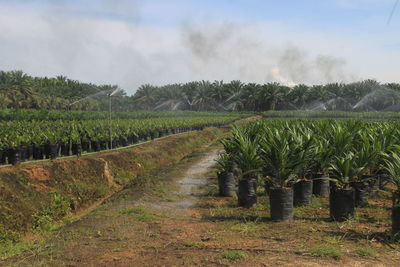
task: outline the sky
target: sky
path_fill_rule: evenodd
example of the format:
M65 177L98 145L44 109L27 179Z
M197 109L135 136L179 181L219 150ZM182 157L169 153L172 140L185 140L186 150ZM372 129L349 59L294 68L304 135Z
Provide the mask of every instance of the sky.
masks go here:
M99 84L117 84L129 94L133 94L140 85L147 84L160 85L172 83L181 83L196 80L241 80L245 82L279 82L292 86L300 83L311 84L322 84L332 82L350 82L366 79L375 79L380 82L400 82L400 4L388 24L388 19L396 0L189 0L0 0L0 70L22 70L30 75L51 77L62 75L72 79Z

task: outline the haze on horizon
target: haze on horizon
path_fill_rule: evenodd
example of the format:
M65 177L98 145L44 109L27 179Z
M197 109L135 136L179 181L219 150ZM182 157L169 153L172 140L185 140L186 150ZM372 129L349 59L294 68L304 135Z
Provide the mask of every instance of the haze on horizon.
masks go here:
M21 70L35 76L51 76L64 75L72 79L100 84L117 84L132 95L140 85L148 83L158 85L199 80L241 80L245 82L279 82L289 85L300 83L317 84L332 82L349 82L364 79L375 79L381 82L400 82L398 67L400 60L400 11L395 12L390 24L387 22L394 0L328 0L324 1L310 0L295 1L229 0L212 1L180 0L163 1L159 0L18 0L12 1L0 0L0 70Z

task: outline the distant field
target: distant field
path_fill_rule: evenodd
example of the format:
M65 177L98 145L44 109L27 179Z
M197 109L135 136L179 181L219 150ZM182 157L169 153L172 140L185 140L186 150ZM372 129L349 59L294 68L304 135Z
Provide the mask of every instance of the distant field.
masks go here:
M16 164L21 161L31 160L52 159L62 156L79 155L85 152L96 152L113 148L124 147L143 141L150 140L168 135L195 130L200 130L212 126L220 126L250 115L245 113L239 113L193 112L189 111L165 112L117 112L113 113L103 112L31 110L8 110L0 110L0 164Z
M349 118L370 119L400 119L400 112L361 112L339 111L323 111L301 110L291 110L289 111L266 111L262 113L264 117L273 118Z

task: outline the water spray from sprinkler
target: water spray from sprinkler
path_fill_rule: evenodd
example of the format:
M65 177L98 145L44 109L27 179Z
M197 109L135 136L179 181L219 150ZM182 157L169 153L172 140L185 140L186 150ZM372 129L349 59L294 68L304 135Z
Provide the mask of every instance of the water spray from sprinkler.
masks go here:
M397 1L395 2L389 17L387 23L388 26L390 24L394 14L396 10L399 3L399 0L395 0Z

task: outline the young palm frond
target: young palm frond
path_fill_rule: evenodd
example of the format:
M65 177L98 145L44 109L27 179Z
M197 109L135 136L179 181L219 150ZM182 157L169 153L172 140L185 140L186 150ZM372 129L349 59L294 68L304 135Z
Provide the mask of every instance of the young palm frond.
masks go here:
M396 146L396 151L393 151L388 154L384 154L384 160L385 164L384 168L389 172L390 178L391 183L395 185L396 187L396 191L400 191L400 146Z

